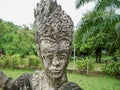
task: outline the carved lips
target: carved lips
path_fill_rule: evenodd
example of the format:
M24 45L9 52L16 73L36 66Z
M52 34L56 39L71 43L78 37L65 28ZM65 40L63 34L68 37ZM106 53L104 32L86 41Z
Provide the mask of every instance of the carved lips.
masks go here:
M51 72L56 73L60 73L61 71L62 70L53 69L55 70L51 70Z

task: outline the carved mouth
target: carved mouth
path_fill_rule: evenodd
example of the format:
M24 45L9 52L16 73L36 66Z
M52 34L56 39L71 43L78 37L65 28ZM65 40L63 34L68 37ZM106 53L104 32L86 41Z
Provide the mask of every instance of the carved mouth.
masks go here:
M53 69L55 70L51 70L51 72L56 73L60 73L61 71L62 70Z

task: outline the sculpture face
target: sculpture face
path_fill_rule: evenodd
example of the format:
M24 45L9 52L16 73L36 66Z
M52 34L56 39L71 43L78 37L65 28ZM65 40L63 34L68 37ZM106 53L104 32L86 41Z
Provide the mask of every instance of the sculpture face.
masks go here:
M64 39L63 40L59 40L56 44L56 41L46 40L41 40L40 46L41 56L43 61L43 65L47 76L51 78L60 78L64 73L65 72L69 57L70 48L69 43L70 42Z

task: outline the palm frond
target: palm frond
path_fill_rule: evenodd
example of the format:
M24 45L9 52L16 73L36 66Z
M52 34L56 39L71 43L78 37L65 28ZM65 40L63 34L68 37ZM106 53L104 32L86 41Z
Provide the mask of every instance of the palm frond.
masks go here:
M120 22L116 24L116 31L118 39L120 38Z
M109 7L114 8L112 7L116 8L120 8L120 1L118 0L98 0L96 4L96 5L95 9L98 10L104 9L102 10L104 10Z
M120 8L120 0L76 0L76 8L79 8L83 5L90 2L95 2L96 3L95 6L95 10L102 10L100 9L104 10L109 7Z
M95 0L76 0L76 8L78 8L86 3L94 1L97 1Z
M90 36L92 36L95 31L99 31L98 32L106 30L108 27L112 27L111 28L115 26L115 23L118 23L120 20L120 15L112 14L110 14L104 11L97 11L99 12L95 11L88 14L89 13L87 13L82 20L82 23L78 28L79 37L82 39L83 38L82 42L83 41L85 41L87 37L88 38Z

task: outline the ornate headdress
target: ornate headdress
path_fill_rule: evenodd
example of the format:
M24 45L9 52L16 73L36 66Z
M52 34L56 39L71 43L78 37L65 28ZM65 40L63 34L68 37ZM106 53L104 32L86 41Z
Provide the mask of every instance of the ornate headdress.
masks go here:
M40 40L47 38L50 38L54 40L58 40L64 38L68 40L72 41L72 38L73 26L74 28L73 23L70 17L62 10L60 5L57 5L57 4L56 0L55 1L51 0L41 0L41 2L36 4L38 5L37 6L35 10L34 11L35 21L36 33L36 37L37 41Z

